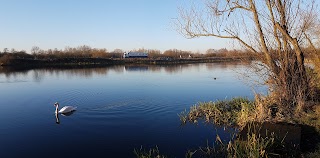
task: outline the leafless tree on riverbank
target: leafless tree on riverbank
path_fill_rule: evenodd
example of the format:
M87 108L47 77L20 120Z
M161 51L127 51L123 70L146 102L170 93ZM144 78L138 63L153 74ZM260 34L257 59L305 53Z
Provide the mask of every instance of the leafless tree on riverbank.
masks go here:
M177 28L180 33L188 38L205 37L207 36L234 40L238 42L246 49L261 55L261 64L267 71L268 83L277 102L284 109L289 109L292 111L300 110L304 107L306 102L311 96L309 80L305 66L305 53L302 48L313 44L314 34L312 34L316 22L318 17L314 0L207 0L201 5L194 5L190 8L184 8L180 10L180 14L176 21Z

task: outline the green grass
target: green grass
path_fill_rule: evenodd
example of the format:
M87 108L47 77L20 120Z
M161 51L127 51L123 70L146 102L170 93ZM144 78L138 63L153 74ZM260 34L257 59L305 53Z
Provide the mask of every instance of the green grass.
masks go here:
M192 156L194 158L201 157L220 158L218 157L237 158L256 158L279 157L295 157L299 156L299 152L295 151L295 149L291 147L286 147L284 142L284 138L280 138L276 137L274 133L270 133L264 137L260 135L261 124L248 123L250 127L246 134L246 137L242 137L238 135L234 140L231 140L227 143L223 142L218 134L216 137L216 142L211 146L207 145L206 147L202 147L192 152L197 153Z
M134 149L134 153L137 158L167 158L166 156L162 155L161 156L158 148L157 145L155 148L151 148L147 151L141 147L140 149Z
M257 121L260 122L270 121L271 116L270 105L273 105L271 101L267 99L263 100L261 99L254 102L244 98L234 98L230 100L211 102L199 102L198 104L191 106L189 111L186 110L179 114L180 119L182 124L191 123L196 123L201 119L208 123L212 123L218 126L227 126L241 129L247 125L253 127L245 133L247 135L245 139L241 138L239 135L233 140L226 144L221 141L219 136L217 136L217 143L221 145L210 147L209 146L196 150L196 155L207 155L204 157L216 157L214 155L223 155L223 157L294 157L304 155L314 155L318 156L320 152L317 150L309 154L298 150L294 147L286 145L284 142L285 138L281 138L273 133L269 133L268 137L263 137L258 133L259 127L251 122ZM280 112L276 114L274 121L288 121L310 126L316 128L319 133L320 131L320 106L315 106L310 111L306 112L298 118L288 119L283 117Z
M182 124L186 124L188 122L193 123L197 123L199 119L201 119L205 120L205 122L209 123L213 123L216 125L232 126L245 125L246 122L249 121L251 113L254 111L255 107L254 103L245 98L233 98L232 100L228 101L206 102L199 102L198 104L191 106L189 112L184 111L179 114L178 115L180 119Z
M246 140L242 140L238 139L232 142L229 142L227 149L226 148L228 157L254 158L263 157L267 157L270 155L271 155L268 151L274 143L274 138L270 137L272 138L266 137L267 138L260 137L260 136L253 133L248 133L247 139Z
M315 127L316 131L320 133L320 102L319 104L313 107L313 108L306 112L301 114L301 117L297 118L296 119L295 121L300 123L301 124L308 125L314 127Z

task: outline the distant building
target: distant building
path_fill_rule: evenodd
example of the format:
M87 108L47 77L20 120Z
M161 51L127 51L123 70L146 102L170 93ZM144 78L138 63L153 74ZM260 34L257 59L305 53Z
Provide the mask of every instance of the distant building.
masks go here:
M123 55L124 58L147 58L148 57L148 53L142 52L130 52L126 53L126 51Z

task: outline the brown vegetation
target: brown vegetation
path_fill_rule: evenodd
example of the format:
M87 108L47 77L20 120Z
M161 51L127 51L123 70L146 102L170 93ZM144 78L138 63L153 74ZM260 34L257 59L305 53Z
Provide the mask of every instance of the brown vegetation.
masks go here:
M307 71L305 67L305 56L306 52L302 49L309 43L312 47L314 35L313 32L318 19L315 7L314 1L307 1L299 0L295 1L277 0L267 0L262 2L254 0L246 0L242 1L234 0L223 1L217 0L206 0L203 5L199 5L180 11L180 17L176 20L177 28L181 34L189 38L207 36L234 40L249 51L256 54L259 58L259 62L256 66L256 72L266 76L271 93L270 97L275 101L274 104L283 110L288 111L286 114L291 115L298 114L307 107L306 102L312 98L313 89L310 83L311 78L307 75Z
M113 51L109 52L105 49L92 48L84 45L75 48L67 47L64 50L54 49L43 50L36 46L32 47L29 55L26 51L15 51L14 49L9 53L6 48L3 52L0 52L0 64L13 66L18 65L32 65L39 64L46 65L55 62L60 64L103 64L104 61L109 62L106 64L110 64L111 59L113 64L120 63L141 63L148 64L185 63L207 62L236 60L243 59L247 59L252 60L258 57L254 54L239 50L231 50L223 49L219 50L209 49L205 54L197 53L193 53L190 51L186 51L174 49L167 50L162 53L161 51L153 49L143 49L131 50L134 52L144 52L148 53L148 58L139 60L135 59L129 59L123 60L123 55L124 51L120 49L116 49ZM109 60L102 60L107 59Z
M191 122L197 122L197 119L201 118L208 122L212 122L219 125L237 125L241 127L253 121L266 122L290 122L295 124L300 127L302 133L306 132L307 134L301 134L301 140L308 143L301 143L302 148L315 149L315 144L320 143L320 117L319 113L320 99L320 90L319 69L320 57L314 39L319 39L319 18L314 0L310 1L298 0L294 1L278 0L267 0L263 1L253 0L229 0L225 1L217 0L206 0L202 6L198 3L190 8L180 10L180 17L176 20L177 28L181 34L189 38L208 36L213 37L230 39L237 42L249 51L256 54L258 61L254 67L254 71L264 79L269 87L269 95L265 96L257 96L254 102L250 104L245 100L240 103L236 100L232 100L228 102L206 103L200 103L191 107L189 112L183 112L179 116L182 123ZM277 146L273 145L273 137L268 137L264 138L251 132L247 132L247 138L245 141L237 139L231 142L227 145L221 142L222 146L227 146L227 152L230 157L265 157L276 156L283 157L310 156L319 157L319 149L311 151L313 154L305 154L295 153L295 150L290 151L288 147L283 145ZM305 126L314 131L311 134L303 130ZM312 62L312 66L306 65L305 58ZM280 153L274 152L274 149L278 150L281 147ZM215 148L211 148L214 150L207 150L215 153ZM288 134L294 134L293 131Z

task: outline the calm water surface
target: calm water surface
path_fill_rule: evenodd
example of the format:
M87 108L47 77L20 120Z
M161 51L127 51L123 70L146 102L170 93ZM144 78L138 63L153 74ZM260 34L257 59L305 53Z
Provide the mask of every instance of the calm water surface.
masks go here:
M229 134L222 129L211 125L189 125L181 126L177 114L200 101L208 101L242 96L252 98L252 89L239 79L239 73L246 73L246 66L234 63L208 63L206 64L194 64L167 66L117 66L102 68L72 69L39 69L15 72L0 69L0 158L13 157L113 157L125 158L134 157L133 150L142 146L148 148L158 146L161 152L172 157L183 157L188 149L194 149L212 142L217 134L222 135L225 139L229 139ZM58 115L60 124L56 124L55 108L53 104L58 101L63 106L68 105L77 106L78 110L69 116Z

